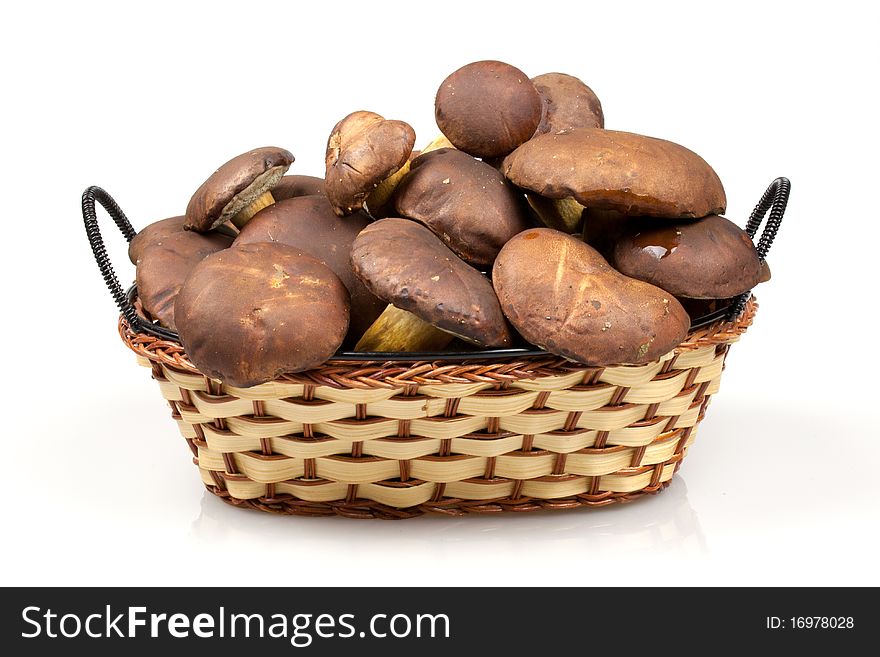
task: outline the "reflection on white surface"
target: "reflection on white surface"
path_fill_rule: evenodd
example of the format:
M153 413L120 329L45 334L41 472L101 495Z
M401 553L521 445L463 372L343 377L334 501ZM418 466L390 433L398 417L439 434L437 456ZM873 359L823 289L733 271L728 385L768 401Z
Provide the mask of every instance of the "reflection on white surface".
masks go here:
M529 560L542 560L556 552L587 558L633 556L643 553L701 557L708 552L698 517L689 501L685 481L677 474L668 488L658 494L641 498L631 503L573 510L464 516L460 517L425 516L407 520L354 520L332 517L322 518L283 516L232 507L205 491L200 510L192 525L194 538L217 549L253 541L272 546L273 551L323 555L323 559L357 560L369 554L392 557L397 553L439 558L449 551L463 549L470 554L508 556L519 551Z

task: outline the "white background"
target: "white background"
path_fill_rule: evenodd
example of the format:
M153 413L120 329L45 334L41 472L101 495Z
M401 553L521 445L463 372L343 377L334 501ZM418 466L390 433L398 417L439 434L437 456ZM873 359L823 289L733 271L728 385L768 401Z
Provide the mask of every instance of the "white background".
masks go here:
M867 3L533 3L184 3L12 3L3 12L0 175L4 186L2 270L2 440L0 584L490 585L495 584L880 584L876 556L880 550L878 397L877 262L877 12ZM251 147L273 144L291 149L298 158L290 172L323 175L323 150L332 124L352 110L368 109L411 122L422 145L434 137L433 96L444 76L469 61L490 58L506 60L533 75L558 70L579 76L600 95L609 127L667 138L696 150L715 167L727 188L730 218L742 224L770 180L782 174L793 180L791 203L770 260L774 279L757 292L762 306L755 325L731 353L723 383L683 467L668 491L631 505L591 511L392 522L277 517L230 508L206 493L155 384L116 337L116 312L91 257L80 219L79 197L86 185L101 184L119 201L136 227L182 212L193 190L224 160ZM110 250L126 283L134 276L116 234Z

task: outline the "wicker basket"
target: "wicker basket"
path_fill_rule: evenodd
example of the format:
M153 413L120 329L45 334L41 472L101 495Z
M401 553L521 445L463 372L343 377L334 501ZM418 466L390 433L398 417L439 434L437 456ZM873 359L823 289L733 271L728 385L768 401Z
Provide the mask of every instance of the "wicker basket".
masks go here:
M357 361L342 355L319 368L242 390L205 377L194 367L173 335L145 322L120 287L106 256L95 219L94 201L100 201L129 239L134 232L117 206L101 189L91 187L84 196L84 216L95 256L123 313L118 326L122 339L156 380L207 488L229 504L282 514L404 518L428 512L453 514L564 509L629 501L667 486L693 441L712 395L717 392L728 349L750 325L758 305L749 294L740 299L731 319L724 318L691 331L686 341L658 361L642 366L587 367L541 352L491 354L475 353L427 360L403 354ZM762 237L765 256L784 210L788 189L776 180L752 215L752 236L771 205L773 212Z

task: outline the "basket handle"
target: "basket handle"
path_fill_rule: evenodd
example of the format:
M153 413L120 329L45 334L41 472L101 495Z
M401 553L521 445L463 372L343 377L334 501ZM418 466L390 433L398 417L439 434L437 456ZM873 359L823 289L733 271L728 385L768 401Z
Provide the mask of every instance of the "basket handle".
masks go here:
M127 217L113 198L102 188L95 186L89 186L82 195L82 214L88 239L94 256L105 282L111 293L119 309L134 331L140 330L143 323L121 286L107 253L98 222L96 211L96 202L100 204L113 220L128 243L136 234Z
M770 184L751 214L746 226L746 232L753 241L757 232L769 210L770 213L756 247L759 257L763 263L771 247L779 229L786 209L790 193L791 184L789 179L784 177L778 177ZM748 300L751 296L751 290L742 294L733 306L729 317L731 321L737 318L743 310Z

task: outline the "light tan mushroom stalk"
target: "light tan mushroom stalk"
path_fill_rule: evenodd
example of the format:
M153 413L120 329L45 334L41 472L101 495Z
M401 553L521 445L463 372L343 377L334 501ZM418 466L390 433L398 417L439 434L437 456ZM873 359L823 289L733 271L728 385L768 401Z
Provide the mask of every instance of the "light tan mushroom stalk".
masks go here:
M231 218L230 220L239 230L259 211L275 203L271 190L283 176L288 168L280 166L270 168L255 178L250 185L234 197L230 203L224 208L221 218Z
M363 335L355 346L355 351L362 352L416 352L441 350L453 340L453 335L439 329L409 312L389 304L383 312Z
M436 137L420 151L420 154L424 154L436 150L444 148L456 148L442 133Z
M542 222L548 227L571 234L580 232L581 218L584 207L573 198L551 199L532 193L527 193L526 197L529 204Z
M216 232L234 238L239 234L239 230L231 224L231 221L226 223L220 224L213 229Z
M364 206L367 212L374 216L389 202L397 186L410 169L410 163L408 160L402 167L380 182L364 201Z
M270 191L265 191L252 202L234 216L231 221L239 230L245 226L248 222L256 213L265 208L274 204L275 200Z

